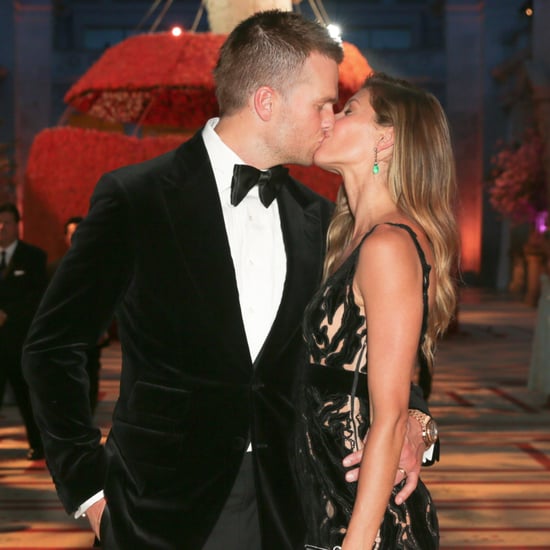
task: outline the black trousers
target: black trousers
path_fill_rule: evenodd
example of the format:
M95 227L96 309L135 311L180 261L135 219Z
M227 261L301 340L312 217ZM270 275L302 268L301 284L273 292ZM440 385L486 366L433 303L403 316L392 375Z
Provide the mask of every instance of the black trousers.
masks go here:
M21 414L26 430L27 437L30 447L38 450L42 450L42 443L39 431L33 415L28 387L22 373L21 360L21 348L10 345L3 340L5 339L0 339L0 349L2 348L2 355L0 358L0 390L3 394L7 381L10 385L13 391L17 406Z
M220 516L211 534L202 550L261 550L261 537L254 479L252 453L245 453L243 461L234 485Z

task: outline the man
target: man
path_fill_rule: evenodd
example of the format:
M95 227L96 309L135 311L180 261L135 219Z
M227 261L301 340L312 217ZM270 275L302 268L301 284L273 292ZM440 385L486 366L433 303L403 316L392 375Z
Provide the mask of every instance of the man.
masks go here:
M293 420L292 394L297 366L303 355L301 321L305 305L320 282L325 235L333 205L288 176L281 163L311 164L314 152L333 125L341 49L324 28L292 12L257 13L233 30L222 49L215 74L220 115L180 148L158 158L105 175L96 187L88 216L84 219L35 319L25 352L25 367L55 484L68 512L81 511L85 503L92 528L101 534L103 547L205 550L293 550L302 544L303 524L288 454ZM115 309L123 354L120 391L109 438L104 449L86 406L83 361L85 351L104 329ZM234 173L240 184L250 170L245 164L264 170L249 193L231 182Z
M63 229L64 229L64 239L67 249L71 246L72 241L72 237L77 228L79 224L84 218L81 216L71 216L65 221ZM47 267L48 279L51 280L60 263L63 258L59 258L49 263Z
M38 460L44 457L40 434L33 417L28 389L22 373L21 364L21 354L24 341L33 316L46 285L46 252L19 239L19 230L20 214L15 204L11 203L0 204L0 402L5 389L6 381L10 383L18 407L24 422L28 441L30 447L27 454L28 460Z

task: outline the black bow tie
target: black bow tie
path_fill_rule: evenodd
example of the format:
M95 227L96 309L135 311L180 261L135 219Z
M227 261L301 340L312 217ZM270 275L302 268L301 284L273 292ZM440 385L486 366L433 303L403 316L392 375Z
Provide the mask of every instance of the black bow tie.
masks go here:
M257 184L259 188L259 196L262 203L267 208L276 197L284 180L288 174L288 170L280 165L274 167L265 171L259 170L251 166L245 165L235 165L233 175L231 186L231 204L236 207L252 188Z

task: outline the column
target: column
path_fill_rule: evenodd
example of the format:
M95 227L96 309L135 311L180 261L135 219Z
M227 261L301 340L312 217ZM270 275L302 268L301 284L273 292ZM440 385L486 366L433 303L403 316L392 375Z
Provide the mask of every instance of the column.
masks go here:
M447 72L446 111L449 117L455 150L459 191L459 224L460 228L462 273L475 279L479 276L481 267L483 199L483 28L483 3L478 0L448 0L446 6L446 50Z
M52 65L52 0L13 0L14 12L14 121L14 128L16 144L16 192L19 205L23 205L24 183L24 174L27 160L34 137L38 132L50 125Z

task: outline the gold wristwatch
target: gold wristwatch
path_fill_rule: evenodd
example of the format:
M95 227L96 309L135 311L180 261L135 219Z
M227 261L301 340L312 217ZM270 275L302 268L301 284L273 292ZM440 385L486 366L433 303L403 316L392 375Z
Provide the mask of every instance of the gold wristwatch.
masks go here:
M420 423L422 431L422 437L424 442L427 449L433 445L438 439L438 428L437 424L434 419L430 416L417 409L409 409L409 416L413 417Z

